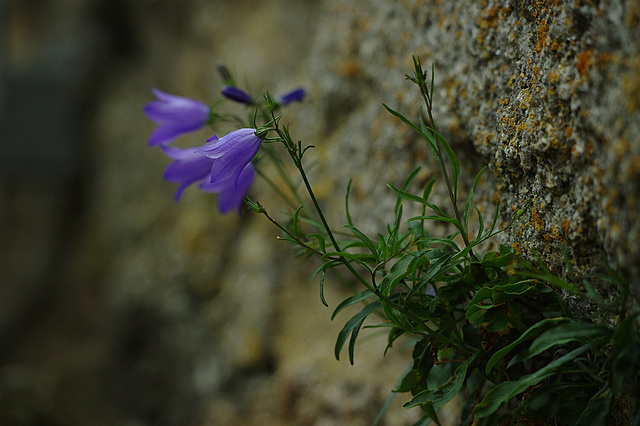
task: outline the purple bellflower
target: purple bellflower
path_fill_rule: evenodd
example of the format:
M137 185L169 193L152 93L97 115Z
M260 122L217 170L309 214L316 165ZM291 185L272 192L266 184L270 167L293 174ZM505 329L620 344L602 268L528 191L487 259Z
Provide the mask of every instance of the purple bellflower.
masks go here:
M295 101L302 101L306 94L306 91L302 88L298 88L291 91L277 98L279 102L283 106Z
M240 175L257 153L260 147L262 141L255 133L255 129L247 128L243 128L234 131L226 135L219 139L215 136L207 140L207 143L198 149L198 151L213 161L211 172L210 183L222 182L230 179L236 189L240 187Z
M198 130L206 124L210 116L210 108L202 102L187 98L166 93L152 87L152 92L158 99L154 101L147 103L144 108L145 114L153 121L159 125L151 135L149 141L149 145L154 146L167 146L182 134Z
M218 208L223 215L235 208L239 214L243 198L255 179L256 172L250 161L240 172L237 182L231 179L211 183L211 172L214 161L200 153L196 147L184 149L165 146L160 147L166 155L173 160L165 169L164 174L165 181L180 184L175 195L175 201L179 200L184 190L191 184L199 183L198 187L202 192L218 193Z
M224 86L221 90L221 94L226 98L233 101L244 104L248 105L252 105L253 103L251 96L242 90L234 86Z

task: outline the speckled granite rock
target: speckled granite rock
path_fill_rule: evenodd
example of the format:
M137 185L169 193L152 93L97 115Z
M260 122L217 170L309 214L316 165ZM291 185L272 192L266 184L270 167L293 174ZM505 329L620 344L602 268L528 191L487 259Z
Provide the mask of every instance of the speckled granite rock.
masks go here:
M370 212L383 195L380 180L398 181L408 170L423 163L427 150L413 135L391 123L379 104L383 101L402 111L413 112L419 103L412 87L401 79L402 73L410 71L410 55L419 55L424 63L436 65L436 119L462 157L469 180L485 161L494 175L478 193L499 198L504 220L528 201L533 201L532 213L503 239L527 255L536 250L556 273L563 273L562 249L567 248L574 267L581 272L591 271L603 260L622 267L629 275L630 283L637 283L640 229L636 215L640 157L639 121L640 111L638 22L640 11L638 2L575 5L562 2L419 2L376 3L375 7L365 8L328 1L326 18L318 34L310 69L325 68L317 77L325 97L325 126L335 133L327 166L340 170L349 169L336 163L342 158L360 171L355 179L363 199L363 212ZM336 102L349 111L336 130L332 122L336 107L330 102ZM348 177L337 172L333 179L344 181ZM348 151L348 156L335 155L335 150Z

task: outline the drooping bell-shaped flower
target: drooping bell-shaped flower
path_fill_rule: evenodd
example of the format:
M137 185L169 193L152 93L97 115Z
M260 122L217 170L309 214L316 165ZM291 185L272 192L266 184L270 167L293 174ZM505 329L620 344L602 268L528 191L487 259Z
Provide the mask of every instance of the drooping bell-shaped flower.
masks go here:
M145 114L153 121L159 125L150 136L149 145L154 146L167 146L182 134L198 130L206 124L210 117L210 110L209 106L199 101L184 97L169 94L152 87L152 92L157 98L157 100L147 103L144 108Z
M164 174L165 180L179 185L175 195L175 201L179 200L184 190L192 184L198 184L198 189L205 192L218 194L218 208L223 215L235 208L239 213L243 198L253 183L256 173L250 161L241 171L236 182L231 179L211 183L211 172L214 160L205 156L195 147L184 149L166 146L161 146L162 151L172 160L165 169ZM211 140L216 141L215 135Z
M207 157L213 160L210 182L213 183L225 181L230 178L236 187L238 187L240 174L256 155L261 145L261 139L255 134L256 130L249 128L243 128L234 131L226 135L219 139L215 137L208 139L206 144L199 148L198 151Z
M306 94L306 91L302 88L298 88L283 95L278 97L278 102L283 106L295 101L302 101Z
M235 86L224 86L221 90L221 94L226 98L233 101L244 104L249 105L253 105L253 100L249 94Z

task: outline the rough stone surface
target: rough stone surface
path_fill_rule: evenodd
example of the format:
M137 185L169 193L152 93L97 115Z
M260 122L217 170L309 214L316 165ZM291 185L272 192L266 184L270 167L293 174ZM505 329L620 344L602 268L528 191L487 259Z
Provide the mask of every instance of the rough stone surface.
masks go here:
M363 228L373 233L390 220L395 199L384 183L399 184L413 168L422 167L415 188L439 175L425 143L383 109L382 102L414 118L421 98L404 75L411 71L413 54L435 68L435 117L440 130L457 151L463 168L459 191L465 194L478 170L488 163L476 200L486 216L498 199L503 223L528 201L534 203L522 223L504 234L501 240L529 256L538 251L554 272L565 274L562 253L565 246L575 270L581 274L597 270L600 259L621 266L637 290L640 229L637 219L640 166L640 2L468 1L373 0L366 2L277 0L264 2L138 0L127 2L67 0L63 14L53 0L12 1L4 12L10 23L8 69L18 72L29 60L33 40L90 40L93 67L83 75L92 83L81 106L83 144L76 148L83 161L69 181L29 180L34 168L17 177L2 173L0 204L0 223L16 243L14 249L4 239L0 247L12 254L11 268L0 270L12 290L2 301L13 310L0 318L0 424L100 424L179 425L212 424L370 424L409 361L409 351L400 344L383 358L384 336L374 337L358 346L355 366L333 359L333 342L347 313L330 323L330 312L319 303L317 283L306 283L316 263L294 259L290 247L275 240L276 232L261 216L219 216L213 196L188 189L180 203L172 203L174 187L160 178L167 159L145 145L153 126L140 110L151 99L150 86L209 102L218 96L217 62L223 62L252 84L250 90L281 92L300 85L307 87L309 98L286 114L293 136L318 147L308 155L314 185L332 224L344 223L344 189L352 176L351 214ZM406 395L399 395L384 424L410 424L418 413L400 409ZM283 211L267 185L258 182L251 194L276 215ZM327 287L328 302L334 307L345 295L335 282ZM180 144L197 145L211 133L207 129L181 139ZM438 188L432 200L445 204L445 190ZM47 240L34 243L34 229L41 229ZM588 310L576 303L576 312L588 316ZM447 420L456 425L454 404Z

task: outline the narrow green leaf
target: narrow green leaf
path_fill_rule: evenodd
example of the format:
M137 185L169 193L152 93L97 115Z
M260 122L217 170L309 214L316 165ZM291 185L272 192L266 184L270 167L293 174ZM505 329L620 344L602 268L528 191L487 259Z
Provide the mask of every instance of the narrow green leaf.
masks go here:
M434 157L440 166L442 163L442 157L440 153L436 139L434 136L437 132L433 131L426 126L422 117L422 109L420 109L419 120L421 132L420 133L427 141Z
M348 351L349 360L351 365L355 364L354 363L354 358L355 344L360 330L365 319L364 316L353 328L349 342Z
M586 279L584 280L583 281L583 285L587 294L594 300L600 304L604 304L604 302L600 296Z
M346 189L345 198L345 211L347 222L350 226L353 226L353 222L351 216L350 217L349 204L349 200L350 190L352 182L352 178L351 180L350 178Z
M312 233L307 236L307 239L311 239L311 238L315 239L318 243L320 250L322 253L326 253L326 239L324 235L317 233Z
M292 218L293 234L297 237L299 236L298 217L300 213L300 211L305 207L303 206L299 206L294 213L293 217Z
M454 196L457 196L457 189L458 181L460 173L460 168L459 163L457 157L455 153L445 138L439 135L439 140L442 145L443 146L449 160L452 170L452 176L453 188Z
M369 290L367 289L355 295L349 297L341 302L335 309L331 316L331 320L333 320L339 312L348 307L358 303L362 302L372 296L374 294Z
M324 264L315 270L309 280L310 284L318 273L322 274L320 275L320 298L322 303L328 308L328 305L324 296L324 282L326 271L332 267L343 264L340 262L331 261Z
M585 409L580 416L576 424L580 426L603 425L608 424L609 417L613 395L609 388L605 388L593 396L589 401Z
M442 216L447 216L445 212L436 205L427 201L427 200L421 197L402 190L397 188L391 184L387 182L387 186L391 189L398 195L407 200L419 203L428 207L432 209L437 213Z
M640 317L640 312L636 312L621 321L617 326L612 337L613 347L612 352L615 356L613 366L611 384L612 390L617 394L621 394L625 388L623 386L625 381L633 381L640 369L640 336L636 330L638 318Z
M610 334L610 330L605 327L584 321L573 320L557 325L542 333L526 348L518 352L516 356L509 362L508 367L537 355L554 346L560 346L567 343L589 338L593 338L603 336Z
M499 363L502 359L505 356L512 350L524 341L532 339L536 337L546 330L552 327L557 326L571 320L568 318L561 317L559 318L552 318L543 320L533 325L518 338L515 341L494 353L487 363L485 370L486 374L489 374L493 367Z
M477 352L457 367L453 376L444 384L433 389L427 389L415 395L412 400L404 404L402 408L410 408L426 404L430 404L434 409L438 409L447 403L457 395L462 387L469 367L480 352Z
M346 341L356 328L359 329L364 319L370 314L381 307L380 301L376 300L365 307L348 321L339 333L335 344L334 353L335 357L339 360L340 353ZM350 349L350 360L353 364L352 352ZM350 347L355 344L355 340L350 341ZM356 337L358 332L356 330Z
M425 216L419 216L413 217L406 222L409 222L419 220L429 220L440 221L449 223L453 224L456 228L461 229L461 225L462 226L458 220L454 218L450 218L445 216L433 215L427 215Z
M467 197L466 201L463 215L463 219L464 231L468 233L468 226L469 216L475 191L479 182L481 176L488 166L484 166L478 173L475 178L471 189Z
M484 222L483 217L480 211L476 205L472 204L474 209L475 209L478 219L478 225L479 225L475 240L478 240L481 236L484 230Z
M534 373L528 374L515 381L502 382L488 392L484 399L474 408L475 417L482 418L486 417L497 411L502 404L507 402L530 387L536 385L541 381L558 373L556 369L563 364L574 359L583 353L589 350L593 347L593 343L587 345L581 346L554 360Z
M436 178L432 178L427 184L423 192L423 199L428 200L428 198L436 181Z
M417 133L422 134L420 128L413 123L408 119L405 117L400 113L392 109L385 104L383 102L383 107L389 112L393 115L395 116L415 130Z
M452 264L446 265L448 267L444 267L451 259L455 253L445 253L434 261L433 263L429 265L427 269L418 282L412 290L412 293L419 291L423 287L431 281L436 276L446 272L455 267L455 266L461 262L456 262Z
M369 271L370 271L367 261L371 259L371 255L366 255L359 253L351 253L343 251L338 252L329 252L324 255L323 258L337 257L341 257L348 261L352 261L357 263Z
M380 284L380 290L386 294L390 294L393 289L398 282L403 278L409 274L409 267L411 263L415 258L412 254L405 254L399 259L393 265L390 269L387 275L384 276Z
M365 245L374 256L378 257L378 251L376 246L371 240L371 239L358 229L356 227L349 225L344 225L342 226L352 231Z

